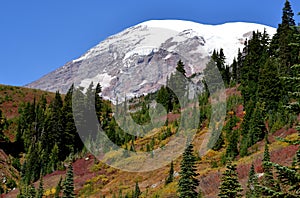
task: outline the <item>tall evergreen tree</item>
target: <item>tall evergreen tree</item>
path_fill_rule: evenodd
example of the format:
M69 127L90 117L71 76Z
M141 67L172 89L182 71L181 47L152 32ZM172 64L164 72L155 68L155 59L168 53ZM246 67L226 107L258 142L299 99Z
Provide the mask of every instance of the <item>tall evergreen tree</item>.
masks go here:
M54 198L58 198L61 196L59 196L61 191L62 185L61 187L62 183L62 177L60 177L60 179L55 189L55 191Z
M68 167L65 181L64 181L63 198L75 198L74 187L73 169L72 164L71 163Z
M183 62L180 60L179 60L177 64L176 70L185 76L186 74L186 73Z
M265 109L267 112L270 110L276 111L278 107L279 101L281 101L283 94L283 88L280 80L280 76L278 70L278 64L276 59L270 58L266 61L266 62L261 68L259 72L258 86L258 90L257 91L260 102L265 104Z
M165 185L169 184L169 183L173 182L174 176L174 169L173 162L172 160L170 167L169 173L168 176L165 181Z
M249 173L249 175L247 185L247 187L246 198L256 198L260 196L259 193L259 191L257 187L258 183L258 178L255 171L254 166L252 163Z
M262 194L262 195L267 196L271 195L270 194L270 192L274 191L279 190L273 175L273 168L270 162L270 156L267 137L266 135L266 140L264 153L263 158L263 162L262 162L264 174L263 177L262 185L259 185L258 187Z
M290 45L290 43L295 42L295 35L298 31L294 28L296 24L293 18L295 16L294 15L290 2L286 0L284 6L282 14L282 21L278 26L277 32L276 33L273 37L270 50L272 55L279 57L280 69L280 73L283 74L290 74L290 67L294 64L295 64L298 58L294 47Z
M193 154L193 146L192 144L188 144L183 154L183 158L181 162L181 169L179 173L180 177L178 184L178 189L179 197L182 198L192 198L197 197L196 187L197 188L199 184L199 182L196 178L197 174L196 171L196 167L195 162L196 164L196 158Z
M242 187L240 184L238 180L238 176L236 170L236 165L231 163L231 161L230 160L226 166L226 171L222 174L221 183L220 188L219 186L220 191L218 195L218 197L225 198L231 198L242 197L241 191L242 192L243 191Z
M231 66L232 70L232 74L231 79L235 82L239 81L238 80L238 63L236 59L234 58L233 62Z
M39 187L37 191L37 198L42 198L44 193L43 182L43 178L41 175L40 180Z
M135 189L133 194L133 198L137 198L140 197L141 193L137 180L135 184Z

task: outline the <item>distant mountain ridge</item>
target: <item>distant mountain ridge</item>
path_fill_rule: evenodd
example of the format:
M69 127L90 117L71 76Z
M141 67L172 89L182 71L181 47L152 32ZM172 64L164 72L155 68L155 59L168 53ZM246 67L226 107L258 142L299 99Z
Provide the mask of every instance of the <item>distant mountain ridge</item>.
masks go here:
M262 32L266 30L271 36L276 32L275 28L263 25L253 23L237 22L218 25L205 25L189 21L173 20L150 20L126 29L119 33L109 37L88 51L77 59L71 61L54 71L25 86L40 89L54 92L58 90L64 94L73 83L86 88L92 80L95 83L99 82L102 87L102 93L104 97L113 101L117 98L132 97L153 92L157 90L166 83L167 76L175 71L176 63L180 58L185 64L187 75L202 71L205 67L213 50L223 48L229 65L237 54L238 50L243 48L245 40L251 38L252 32L258 30Z

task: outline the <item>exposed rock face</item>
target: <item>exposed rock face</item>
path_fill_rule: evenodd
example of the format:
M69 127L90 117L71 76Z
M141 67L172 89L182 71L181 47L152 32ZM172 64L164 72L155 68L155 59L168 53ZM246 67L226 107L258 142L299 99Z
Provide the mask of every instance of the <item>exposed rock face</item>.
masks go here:
M62 67L52 72L36 81L25 86L54 92L58 90L65 94L73 82L78 86L87 87L92 80L95 84L98 82L102 85L103 96L114 101L118 98L120 101L124 96L131 97L155 91L165 84L168 76L175 71L177 61L181 59L185 64L185 68L188 75L202 71L205 67L213 50L223 48L229 64L237 53L238 48L243 48L244 41L250 38L251 32L256 30L263 31L266 27L266 31L271 35L275 33L275 29L267 26L249 23L229 23L221 25L205 25L187 21L169 20L163 20L159 21L149 21L136 25L108 38L89 50L89 51L79 58L67 63Z

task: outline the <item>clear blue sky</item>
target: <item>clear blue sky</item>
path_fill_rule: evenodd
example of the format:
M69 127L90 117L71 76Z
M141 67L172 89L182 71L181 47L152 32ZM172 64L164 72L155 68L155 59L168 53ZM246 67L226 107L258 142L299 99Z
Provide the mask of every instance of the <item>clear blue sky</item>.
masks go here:
M225 1L217 0L152 0L148 1L140 0L62 0L50 0L46 1L36 0L8 0L0 2L0 84L21 85L31 82L59 67L63 65L67 62L82 55L84 52L109 36L131 26L150 19L181 19L194 21L209 24L218 24L226 22L239 21L252 22L264 24L276 27L281 20L282 8L285 0L229 0ZM299 0L290 0L295 14L300 11L300 4ZM295 16L296 22L300 21L298 16Z

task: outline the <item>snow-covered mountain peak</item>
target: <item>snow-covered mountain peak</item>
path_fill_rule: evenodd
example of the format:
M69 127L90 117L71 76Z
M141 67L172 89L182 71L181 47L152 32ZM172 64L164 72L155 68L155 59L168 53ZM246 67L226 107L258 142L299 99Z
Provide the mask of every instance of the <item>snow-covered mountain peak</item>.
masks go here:
M85 54L27 86L52 91L59 90L64 93L68 90L72 83L77 82L78 85L87 86L91 81L98 82L103 85L103 96L113 100L114 98L126 95L130 97L155 91L162 85L165 84L167 76L174 72L178 60L181 59L185 64L188 76L193 73L202 71L205 67L213 50L223 48L229 65L237 54L238 50L244 47L244 41L250 37L252 31L262 31L266 30L268 34L272 35L276 32L275 28L253 23L237 22L218 25L207 25L189 21L177 20L151 20L136 25L126 29L118 34L112 35L89 50Z

